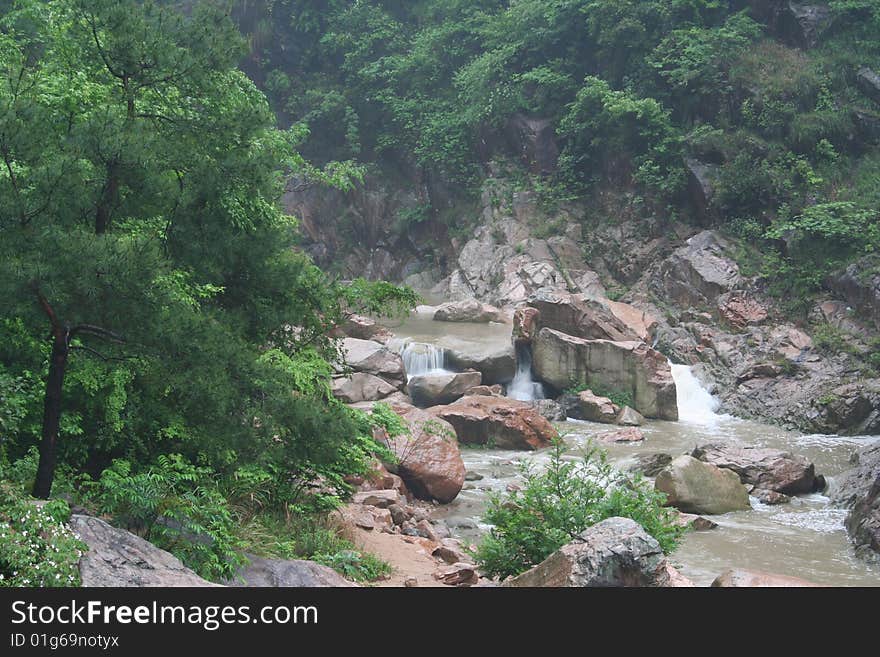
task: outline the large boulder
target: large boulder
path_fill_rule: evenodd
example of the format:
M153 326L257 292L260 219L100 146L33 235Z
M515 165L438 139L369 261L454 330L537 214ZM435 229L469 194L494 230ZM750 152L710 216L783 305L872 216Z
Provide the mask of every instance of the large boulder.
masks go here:
M346 362L354 371L367 373L395 383L402 387L406 379L403 361L400 355L393 352L380 343L370 340L364 340L356 338L346 338L341 342Z
M596 395L591 390L587 390L577 393L571 414L572 418L602 423L614 423L620 413L621 409L610 399Z
M750 509L750 504L747 492L736 473L698 460L690 456L684 455L673 460L655 479L655 489L666 494L668 504L688 513L703 514L722 514L732 511Z
M448 404L464 396L470 388L481 385L481 372L472 371L458 373L418 375L409 379L407 390L414 404L423 407Z
M642 339L638 330L633 330L623 321L602 301L590 298L582 294L573 294L557 289L543 288L528 298L528 306L537 310L536 329L550 328L576 337L590 339L604 339L620 341L638 340Z
M397 387L379 377L363 372L356 372L348 377L335 377L331 383L331 389L334 396L345 403L371 402L381 400L391 395L397 391Z
M611 390L631 394L635 410L647 417L674 420L678 419L676 390L668 360L661 354L640 341L615 342L607 340L590 340L578 338L543 327L533 345L533 370L537 378L561 391L573 385L594 385L603 390Z
M479 323L500 322L506 322L507 318L503 311L493 306L482 303L474 299L466 299L461 301L444 303L438 307L433 316L434 321Z
M862 67L857 71L856 80L858 85L864 93L876 102L880 104L880 75L868 67Z
M857 314L873 322L876 327L880 329L880 257L865 257L850 265L842 272L834 276L829 277L826 281L830 288L840 295L855 309Z
M868 446L854 453L850 460L852 468L835 479L832 492L830 494L833 501L837 504L848 507L852 507L861 499L867 496L876 479L880 474L880 441Z
M661 587L670 586L670 570L659 544L639 524L628 518L612 517L600 522L581 533L577 539L559 549L538 565L510 580L504 585L515 587Z
M846 518L845 524L858 555L880 562L880 473L865 497L857 501Z
M690 238L686 245L676 250L660 265L658 279L654 282L658 292L680 306L710 307L715 305L717 297L731 290L740 283L741 278L738 266L730 255L733 248L729 242L713 231L704 231Z
M450 405L433 407L428 411L452 425L460 443L469 444L489 445L504 449L520 449L533 450L548 446L559 435L552 425L533 408L530 404L512 399L490 396L472 396L465 397Z
M428 412L416 409L404 415L410 433L388 439L389 446L398 459L396 470L411 492L420 499L435 500L441 503L449 503L458 495L464 484L466 471L460 452L455 430L449 423Z
M721 444L706 444L695 448L690 455L699 460L726 469L731 470L738 474L742 483L756 488L779 492L788 495L794 495L813 492L819 488L819 481L816 476L814 465L802 457L780 450L750 446L743 447Z
M513 322L512 337L515 345L520 344L531 344L532 341L538 330L538 317L540 313L536 308L525 306L516 309L513 316Z
M228 584L234 586L257 587L357 587L357 585L345 579L331 568L308 560L294 560L270 559L247 554L249 564L238 571Z
M445 348L445 361L447 366L459 370L477 370L482 376L482 383L487 385L504 384L509 382L514 378L516 369L516 358L513 346L509 344L503 344L492 347L488 347L484 345L467 343L455 345Z
M90 548L82 557L79 564L82 586L87 587L204 587L217 585L203 579L182 564L178 558L130 532L112 526L98 518L82 515L73 515L69 522L70 529Z
M334 334L340 337L348 337L366 340L371 340L385 344L393 337L391 332L385 327L379 324L371 318L364 316L353 314L348 317L336 330Z
M816 587L820 585L793 577L741 569L731 569L721 574L712 582L711 587L747 587L751 588L758 587Z

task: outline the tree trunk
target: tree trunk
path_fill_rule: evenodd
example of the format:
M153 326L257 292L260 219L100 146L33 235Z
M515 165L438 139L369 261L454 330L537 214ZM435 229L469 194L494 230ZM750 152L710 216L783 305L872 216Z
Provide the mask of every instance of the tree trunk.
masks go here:
M53 343L44 400L44 410L41 442L39 448L39 463L33 489L33 496L39 499L49 499L53 482L57 455L57 445L60 427L62 392L69 351L69 329L58 326L53 328Z
M119 164L115 158L108 163L106 168L107 178L95 212L95 233L99 235L103 234L109 229L112 217L112 213L118 202L120 183L120 177Z

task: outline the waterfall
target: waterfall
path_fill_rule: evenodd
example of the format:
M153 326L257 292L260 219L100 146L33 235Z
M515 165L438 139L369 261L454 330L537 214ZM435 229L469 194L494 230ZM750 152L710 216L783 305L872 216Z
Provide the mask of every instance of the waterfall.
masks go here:
M511 398L523 401L529 401L546 398L542 384L533 380L531 371L532 355L530 346L523 344L516 344L517 368L515 376L513 380L509 385L507 391L507 396Z
M696 424L712 425L725 416L717 414L719 403L703 386L698 379L694 376L690 366L670 363L673 378L676 388L679 420Z
M417 342L407 339L394 339L389 342L388 346L392 351L396 351L402 357L406 374L408 380L414 376L434 374L444 374L450 372L445 367L445 349L433 344Z

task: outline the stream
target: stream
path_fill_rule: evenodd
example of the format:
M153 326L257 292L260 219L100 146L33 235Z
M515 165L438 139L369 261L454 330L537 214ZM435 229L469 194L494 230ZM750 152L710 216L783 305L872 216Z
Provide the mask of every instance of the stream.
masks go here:
M751 497L752 509L708 517L719 525L716 530L687 533L678 549L670 557L670 562L698 586L707 586L721 573L730 568L742 568L798 577L820 584L839 586L880 586L880 565L870 564L856 557L843 524L848 511L831 505L827 495L818 493L793 497L789 504L765 505ZM603 445L612 464L621 469L630 467L639 453L665 452L675 456L692 451L696 445L712 441L783 449L807 457L830 482L827 492L833 490L836 477L848 469L850 456L855 450L879 440L880 436L851 437L801 434L770 425L716 413L717 403L685 366L672 365L677 389L680 420L676 422L650 420L641 428L645 436L644 442ZM462 455L469 474L482 478L468 482L454 502L438 508L433 517L445 520L455 536L476 542L490 526L480 523L489 490L503 492L509 484L518 482L518 465L524 458L541 465L549 460L547 451L525 452L462 447ZM396 337L389 346L403 353L404 359L418 373L443 370L443 350L452 348L463 351L494 350L510 343L511 325L435 322L427 311L416 313L398 325L389 324ZM557 425L574 457L592 436L609 430L609 425L570 420ZM540 384L533 381L521 357L516 379L508 387L508 395L520 399L540 397Z

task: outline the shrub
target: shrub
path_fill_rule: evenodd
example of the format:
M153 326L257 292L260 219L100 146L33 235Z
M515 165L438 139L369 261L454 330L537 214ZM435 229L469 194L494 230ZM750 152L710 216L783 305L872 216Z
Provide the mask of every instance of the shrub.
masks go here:
M63 523L69 518L70 512L66 502L56 500L39 507L20 493L16 487L6 482L0 482L0 586L19 587L74 587L80 584L78 561L87 548Z
M609 517L621 516L633 519L658 541L666 554L672 551L685 530L673 523L673 511L664 508L665 496L653 490L640 476L630 477L616 471L608 464L604 453L590 446L578 461L567 460L564 455L564 444L558 440L553 449L550 464L544 472L537 472L529 461L522 465L523 487L501 495L490 495L488 508L482 520L494 526L477 548L476 557L482 569L490 576L504 577L516 575L539 563L591 526Z

